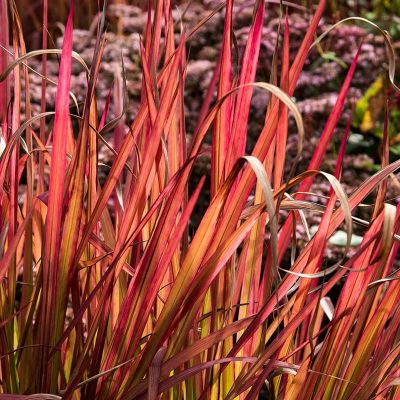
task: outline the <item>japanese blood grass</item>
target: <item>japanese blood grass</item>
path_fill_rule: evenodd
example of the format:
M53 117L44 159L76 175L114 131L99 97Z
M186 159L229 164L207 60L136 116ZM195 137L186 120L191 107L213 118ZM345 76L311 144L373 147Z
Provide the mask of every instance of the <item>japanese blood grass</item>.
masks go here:
M293 62L289 60L290 23L282 17L283 42L276 50L270 83L255 82L264 18L272 6L261 0L254 2L254 17L238 68L233 68L237 58L232 21L234 17L233 0L216 8L190 32L173 20L170 0L155 2L141 40L142 90L138 112L125 134L120 127L126 109L124 77L114 92L123 94L117 100L121 115L106 124L110 97L101 115L97 114L95 88L106 38L104 12L99 20L94 56L90 68L72 49L73 1L70 8L61 55L55 110L45 110L47 77L43 77L41 114L30 115L29 58L40 55L45 59L61 50L49 50L45 33L42 50L26 54L23 35L14 3L0 0L1 26L11 26L0 34L0 99L1 133L6 145L0 159L0 354L0 398L131 399L257 399L261 392L278 399L312 399L397 398L399 365L400 279L394 264L399 250L400 208L386 202L387 178L400 168L400 161L389 164L387 118L382 150L382 168L347 197L340 183L342 166L350 124L344 133L334 175L319 170L341 116L362 46L355 55L307 171L295 169L302 152L304 133L302 118L291 97L312 45L327 1L319 2ZM185 89L187 49L194 34L217 13L226 15L220 56L193 133L185 130ZM190 219L205 184L205 177L189 192L196 161L205 154L202 145L208 132L212 131L211 160L211 197L198 226L189 227ZM262 130L250 155L245 154L253 88L271 93ZM354 211L377 188L377 196L371 221L361 221L365 229L361 245L349 253ZM323 261L328 240L345 221L348 240L342 259L327 269ZM305 209L323 213L318 231L301 250L296 250L295 224L307 224ZM87 95L80 108L70 88L71 62L80 62L87 73ZM284 176L289 113L294 116L298 132L298 152L288 178ZM309 201L306 194L319 173L332 185L325 208ZM100 140L113 150L114 158L105 182L100 182L98 155ZM394 51L387 33L381 31L389 48L389 75L394 87ZM282 211L290 213L282 225L278 216ZM25 114L21 113L21 99L26 98ZM291 263L283 256L292 249ZM49 24L44 11L44 29ZM116 149L109 144L112 135Z

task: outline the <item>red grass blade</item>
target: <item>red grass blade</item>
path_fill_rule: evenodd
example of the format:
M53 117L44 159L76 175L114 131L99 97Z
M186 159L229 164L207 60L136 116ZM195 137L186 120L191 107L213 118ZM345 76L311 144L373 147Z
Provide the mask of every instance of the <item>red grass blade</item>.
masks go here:
M50 337L54 326L54 307L57 301L55 290L57 286L58 274L58 255L60 251L61 239L60 235L63 215L63 204L64 182L66 170L66 160L67 140L71 130L71 123L69 113L69 99L72 53L72 22L74 1L72 0L64 37L59 76L59 82L56 99L56 109L53 134L53 156L51 162L51 168L48 207L46 222L45 249L42 263L43 275L43 287L40 318L38 322L39 326L37 342L47 345L51 345ZM38 377L45 392L49 387L48 375L46 371L48 349L44 348L39 352Z

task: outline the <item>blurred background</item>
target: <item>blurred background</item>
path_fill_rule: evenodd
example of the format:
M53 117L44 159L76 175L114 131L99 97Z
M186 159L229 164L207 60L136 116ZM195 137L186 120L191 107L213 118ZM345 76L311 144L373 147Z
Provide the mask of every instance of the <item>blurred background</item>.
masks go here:
M379 21L394 37L398 37L400 33L400 0L330 0L327 2L328 8L326 15L333 20L338 20L345 17L355 15L366 17L374 21ZM43 0L16 0L16 4L22 20L25 35L30 35L29 47L39 46L42 26L43 6ZM102 0L78 0L80 12L76 12L74 18L74 27L80 29L85 29L89 28L94 16L102 6ZM49 22L49 33L52 35L60 34L60 28L57 24L64 24L67 17L67 13L69 8L69 0L50 0L48 14ZM127 5L131 5L146 9L149 2L153 5L156 0L109 0L107 4ZM307 8L312 9L317 2L313 0L287 1L293 4L300 5ZM206 0L192 0L191 3L206 3ZM174 5L184 2L180 0L173 0ZM271 0L271 2L277 2L280 0Z

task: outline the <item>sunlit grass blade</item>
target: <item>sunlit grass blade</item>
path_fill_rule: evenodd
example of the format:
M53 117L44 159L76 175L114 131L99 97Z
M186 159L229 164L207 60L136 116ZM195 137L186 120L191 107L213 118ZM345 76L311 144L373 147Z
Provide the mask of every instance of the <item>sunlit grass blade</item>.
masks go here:
M61 245L61 239L60 235L64 210L63 209L64 179L66 171L66 162L67 140L71 133L71 123L69 115L69 99L72 53L72 21L74 4L72 0L64 37L59 76L59 83L57 92L53 138L53 155L57 154L57 158L52 156L49 192L48 209L46 219L45 249L42 262L43 285L38 325L39 327L37 341L47 346L54 344L52 340L52 333L56 325L55 319L60 317L55 315L56 298L59 281L58 266L58 256ZM52 387L53 392L55 389L55 380L50 386L50 378L46 369L48 348L44 347L38 353L38 376L39 386L45 391Z

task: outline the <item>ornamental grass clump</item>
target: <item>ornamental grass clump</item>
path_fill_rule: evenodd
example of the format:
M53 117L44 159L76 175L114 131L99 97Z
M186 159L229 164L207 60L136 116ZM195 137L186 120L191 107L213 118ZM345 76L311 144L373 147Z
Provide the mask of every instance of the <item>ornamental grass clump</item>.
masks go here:
M47 13L44 17L43 49L26 53L22 28L14 1L1 0L0 119L3 148L0 164L0 397L10 398L77 399L256 399L260 397L283 399L393 399L398 397L399 358L400 280L395 264L400 242L400 208L386 201L387 179L400 168L400 160L389 163L388 123L383 130L381 168L348 196L341 185L342 165L351 124L343 131L337 128L362 48L361 42L306 170L298 169L304 141L303 119L293 99L298 79L309 54L324 38L314 39L327 1L320 0L293 60L289 53L290 25L283 9L270 82L255 82L265 13L276 5L257 0L244 50L237 53L233 23L233 0L227 0L189 31L173 17L171 0L149 2L148 20L140 38L141 94L138 112L123 132L126 101L117 97L122 115L109 119L110 98L98 114L96 88L106 37L105 5L99 18L93 60L89 66L72 48L73 15L80 7L72 0L61 50L47 48ZM217 64L193 131L186 132L185 89L187 59L191 38L218 13L224 13L223 38ZM255 88L270 93L264 124L251 151L246 153L252 94ZM41 113L31 113L29 75L30 57L43 58ZM189 223L207 183L204 177L195 177L196 165L207 152L211 160L209 197L197 224ZM71 63L78 63L88 78L85 100L79 104L71 90ZM303 224L308 234L306 211L322 214L317 231L298 249L295 225ZM343 228L347 237L341 258L327 264L325 254L330 236ZM331 187L325 206L308 200L316 175L322 176ZM334 134L342 136L333 174L320 169ZM285 173L289 118L294 120L298 138L297 155ZM105 141L114 155L105 179L100 179L99 147ZM56 54L60 57L58 82L46 81L46 59ZM388 46L388 76L394 91L395 52L387 32L380 31ZM375 196L369 222L353 216L367 196ZM58 85L54 110L45 108L47 85ZM350 246L355 222L362 227L362 242L355 248ZM209 147L203 146L208 133L212 138Z

